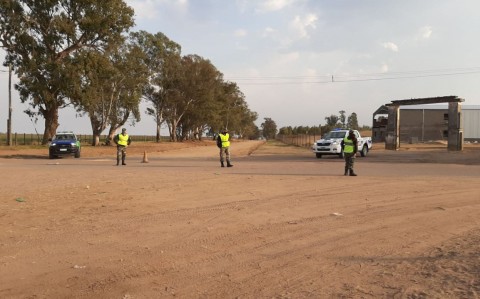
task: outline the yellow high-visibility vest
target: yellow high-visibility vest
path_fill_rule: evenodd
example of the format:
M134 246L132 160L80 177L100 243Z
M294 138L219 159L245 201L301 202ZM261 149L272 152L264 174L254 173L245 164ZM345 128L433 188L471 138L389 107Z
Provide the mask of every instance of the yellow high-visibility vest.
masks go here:
M129 136L128 134L124 135L122 134L118 134L118 145L127 146L128 144Z
M219 135L222 142L222 148L228 147L230 146L229 135L228 133L224 134L220 133Z
M349 139L348 136L344 138L344 153L353 153L354 151L354 144L353 140Z

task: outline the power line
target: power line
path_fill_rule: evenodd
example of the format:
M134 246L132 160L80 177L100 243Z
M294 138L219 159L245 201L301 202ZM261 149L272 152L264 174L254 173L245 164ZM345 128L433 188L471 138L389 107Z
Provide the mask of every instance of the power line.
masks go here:
M336 79L335 82L345 82L366 81L370 81L389 80L404 79L417 78L434 77L451 76L462 75L471 74L475 74L480 73L480 71L476 71L478 72L461 72L455 73L435 74L424 75L406 76L389 77L381 78L374 78L358 79L340 80Z
M365 73L357 74L337 75L333 75L335 78L352 77L358 77L379 76L402 75L434 74L436 73L455 72L480 72L480 67L473 67L469 68L464 68L446 69L424 70L412 71L380 73ZM332 75L328 75L314 76L235 76L229 77L233 79L247 80L266 79L264 80L273 79L301 79L324 78L330 78Z
M229 81L239 82L243 85L288 85L311 84L344 83L351 82L374 81L409 79L418 78L451 76L475 74L480 73L480 67L473 67L471 68L443 69L432 70L410 71L400 72L378 73L347 75L300 76L252 76L248 77L244 76L234 77L228 77ZM8 70L0 70L1 73L8 73Z
M366 74L350 75L345 75L346 78L347 77L368 76L380 76L401 75L411 75L428 74L449 73L478 72L480 72L480 67L471 67L469 68L463 68L443 69L425 70L409 71L399 72L377 73ZM335 76L338 77L344 77L344 76Z
M276 76L262 77L258 76L246 77L229 77L230 80L242 83L244 85L261 85L310 84L342 83L349 82L373 81L388 80L394 80L418 78L451 76L475 74L480 73L480 67L474 67L470 68L442 69L433 70L411 71L400 72L380 73L346 75L302 76Z

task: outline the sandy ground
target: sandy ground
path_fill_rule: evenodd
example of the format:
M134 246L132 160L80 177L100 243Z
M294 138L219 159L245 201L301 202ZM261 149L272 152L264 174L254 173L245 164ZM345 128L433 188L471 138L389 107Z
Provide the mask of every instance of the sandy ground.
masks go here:
M316 158L309 150L275 143L237 142L232 143L233 168L220 168L215 145L211 142L176 144L131 144L126 166L114 166L115 149L110 147L84 147L80 160L71 157L49 160L45 149L0 149L0 298L362 298L480 298L480 146L473 145L460 152L448 152L444 146L405 147L398 151L386 151L378 145L364 158L357 158L356 167L358 177L343 177L343 161L335 157Z

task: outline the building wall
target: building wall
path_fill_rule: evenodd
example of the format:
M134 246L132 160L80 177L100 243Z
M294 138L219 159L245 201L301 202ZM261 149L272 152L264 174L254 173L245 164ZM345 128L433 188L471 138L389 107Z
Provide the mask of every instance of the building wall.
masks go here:
M373 119L372 134L372 141L375 142L383 142L385 141L386 133L386 129L388 121L386 118L384 118L377 120Z
M463 122L464 140L473 141L473 140L480 141L480 109L475 109L470 110L462 110Z
M448 140L448 107L424 107L402 106L400 109L400 142L426 142L434 140ZM480 141L480 106L472 105L466 105L462 107L462 120L463 136L465 141ZM386 127L386 123L385 119L377 122L374 118L372 130L372 138L374 142L381 142L385 141Z
M420 109L406 109L404 110L400 109L400 141L405 142L417 141L421 142L433 140L448 140L448 109L438 109L434 110Z

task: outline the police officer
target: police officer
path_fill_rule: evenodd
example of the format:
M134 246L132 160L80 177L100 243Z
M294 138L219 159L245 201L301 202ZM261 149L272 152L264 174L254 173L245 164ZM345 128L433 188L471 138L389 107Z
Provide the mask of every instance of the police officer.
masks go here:
M224 162L224 157L226 158L227 166L228 167L233 167L233 166L230 161L230 149L229 151L230 145L230 136L227 129L223 129L217 138L217 146L220 150L220 157L221 167L225 167Z
M127 147L131 144L131 140L130 136L126 133L126 128L122 128L122 133L120 134L115 135L114 140L114 141L117 145L117 163L116 165L118 166L120 161L120 157L122 160L122 165L126 165L125 161L126 155L126 151Z
M344 175L356 176L358 175L354 173L354 162L356 157L357 149L358 151L357 144L357 139L353 130L349 130L348 135L342 140L341 145L344 154L345 164L345 170Z

